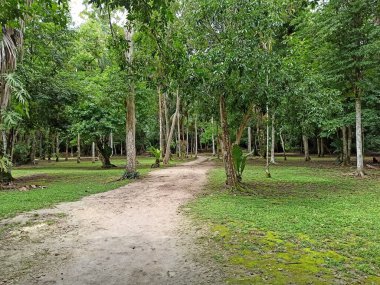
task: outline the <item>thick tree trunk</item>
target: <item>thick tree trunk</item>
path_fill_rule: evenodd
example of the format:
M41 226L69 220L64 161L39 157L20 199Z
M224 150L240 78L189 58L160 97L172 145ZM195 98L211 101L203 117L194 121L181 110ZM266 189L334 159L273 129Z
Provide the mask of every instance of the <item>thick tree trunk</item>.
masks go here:
M270 163L274 164L276 163L275 160L275 116L273 112L272 117L271 134L271 154Z
M232 157L232 153L231 146L230 137L227 118L227 112L225 104L225 99L224 95L220 95L220 116L221 120L222 142L223 140L222 147L224 164L225 168L226 178L226 185L231 187L235 187L238 185L238 181L236 172Z
M96 142L96 143L98 150L100 159L102 163L102 168L110 168L115 166L110 162L110 158L112 151L108 144L103 144L103 142L99 141Z
M364 170L363 151L362 138L362 132L361 111L361 99L358 95L355 100L356 118L356 147L357 165L357 169L356 171L358 176L363 176L365 175Z
M134 175L136 172L136 158L135 135L135 95L132 87L131 94L127 97L126 102L126 112L127 110L126 119L126 153L127 155L126 172L127 175Z
M283 151L284 160L287 160L287 158L285 146L285 143L281 130L279 134L280 136L281 144Z
M96 159L95 158L95 149L96 145L95 147L95 142L92 142L92 163L95 163Z
M317 153L318 157L321 157L321 142L320 138L317 137L317 141L316 139L317 145Z
M252 151L252 133L250 125L248 128L248 153L251 153Z
M179 111L180 98L179 97L179 90L177 90L177 92L176 97L177 95L176 104L176 110L172 118L172 122L171 126L167 140L166 145L166 149L165 156L163 162L164 164L168 164L169 163L171 151L170 146L172 140L175 127L176 120L177 118L177 114Z
M305 161L309 161L311 160L310 156L309 149L308 137L306 135L302 135L303 144L304 148L304 153Z
M111 130L109 141L109 145L111 149L111 158L114 154L114 142L113 137L113 133Z
M81 152L80 139L80 135L78 132L77 139L77 163L80 163L81 161Z
M346 126L344 126L341 128L342 132L342 162L345 167L348 163L347 158L347 130Z

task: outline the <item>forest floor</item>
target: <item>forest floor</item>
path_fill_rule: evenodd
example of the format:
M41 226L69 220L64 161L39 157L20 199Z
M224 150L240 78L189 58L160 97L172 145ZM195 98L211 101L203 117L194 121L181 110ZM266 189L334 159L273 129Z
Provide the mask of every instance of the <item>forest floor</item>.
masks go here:
M207 182L207 173L212 166L204 157L196 161L185 163L179 166L152 171L141 179L115 190L86 197L79 201L59 204L49 209L37 210L0 221L0 284L157 284L219 284L223 278L221 270L208 260L201 245L197 241L198 229L189 224L189 220L182 215L181 208L199 192ZM69 195L69 199L77 198Z
M209 228L200 239L206 245L212 257L224 270L227 284L380 284L380 170L368 169L366 178L354 177L355 166L344 167L335 165L333 157L319 158L313 157L311 162L305 162L299 157L290 157L287 162L277 157L278 164L270 166L272 178L265 178L265 160L257 158L250 158L243 176L243 189L232 193L224 187L225 176L223 167L220 161L215 161L216 167L210 171L206 193L186 206L194 221L200 225Z

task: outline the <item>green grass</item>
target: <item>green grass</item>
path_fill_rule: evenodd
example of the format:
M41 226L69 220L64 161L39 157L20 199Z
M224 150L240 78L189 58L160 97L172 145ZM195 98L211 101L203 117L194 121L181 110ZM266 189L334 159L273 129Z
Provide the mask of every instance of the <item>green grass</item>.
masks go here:
M16 180L16 184L20 186L27 185L36 185L47 186L47 189L39 189L23 192L15 190L4 190L0 191L0 219L14 216L19 213L27 211L49 207L60 202L74 201L89 195L115 189L128 183L129 180L115 181L122 176L125 163L125 159L115 158L111 161L118 167L110 169L102 169L100 162L83 161L78 165L75 160L54 162L40 161L38 165L34 166L23 166L14 168L12 173ZM151 170L150 166L155 160L149 157L138 157L138 171L140 175L144 175Z
M219 167L210 173L207 194L188 205L196 219L207 222L209 226L208 242L214 246L215 258L227 268L227 281L231 284L347 284L359 283L370 284L380 284L380 173L373 170L368 178L360 179L350 175L355 169L338 167L326 160L316 160L307 164L293 157L290 161L271 167L272 178L266 178L262 162L255 160L248 165L243 178L246 188L244 193L231 193L222 190L225 179L223 168Z

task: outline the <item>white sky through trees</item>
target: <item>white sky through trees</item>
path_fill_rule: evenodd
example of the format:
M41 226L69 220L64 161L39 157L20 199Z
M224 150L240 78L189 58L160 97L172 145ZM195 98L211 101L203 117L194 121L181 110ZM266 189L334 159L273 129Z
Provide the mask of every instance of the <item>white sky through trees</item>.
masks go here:
M74 26L78 26L85 22L85 21L82 17L81 19L80 13L84 11L85 10L85 6L83 5L82 0L70 0L70 11L73 23Z

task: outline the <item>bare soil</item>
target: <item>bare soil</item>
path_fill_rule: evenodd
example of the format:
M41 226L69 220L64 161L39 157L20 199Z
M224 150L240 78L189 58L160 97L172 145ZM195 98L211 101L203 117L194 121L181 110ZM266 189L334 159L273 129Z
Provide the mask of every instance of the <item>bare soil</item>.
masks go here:
M0 265L0 284L129 284L222 284L222 272L210 259L202 245L197 243L197 237L201 234L181 212L181 206L194 197L202 188L206 182L206 174L212 165L205 157L176 167L166 168L151 172L147 177L115 190L87 197L77 202L59 204L55 208L42 210L24 214L10 220L0 221Z

